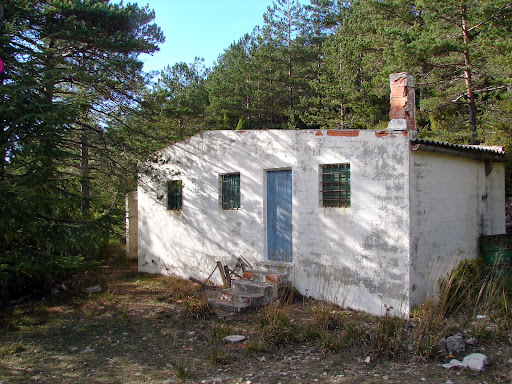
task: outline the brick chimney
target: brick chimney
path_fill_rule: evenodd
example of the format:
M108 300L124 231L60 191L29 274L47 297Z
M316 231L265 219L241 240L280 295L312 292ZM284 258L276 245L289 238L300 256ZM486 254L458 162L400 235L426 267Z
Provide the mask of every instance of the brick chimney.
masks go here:
M390 119L387 130L400 131L409 131L411 140L417 138L417 131L415 121L415 86L414 77L408 73L402 72L389 75L391 91L390 100L391 105L390 114Z

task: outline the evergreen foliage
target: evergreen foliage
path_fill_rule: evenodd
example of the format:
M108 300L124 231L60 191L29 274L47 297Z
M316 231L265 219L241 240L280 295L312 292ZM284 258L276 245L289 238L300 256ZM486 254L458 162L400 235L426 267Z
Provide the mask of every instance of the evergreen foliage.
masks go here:
M117 223L122 212L116 209L118 192L110 188L106 178L117 163L110 150L112 146L106 128L115 111L131 109L137 102L142 64L137 58L137 54L154 52L164 37L155 24L150 24L155 15L148 9L132 4L125 6L102 0L69 1L63 0L12 0L4 4L0 54L6 65L1 77L2 88L0 110L1 121L0 192L0 265L4 299L7 285L29 279L40 282L48 289L54 275L86 265L96 252L101 240Z
M510 108L511 18L512 7L510 1L441 0L437 1L371 0L314 0L306 7L293 0L276 0L265 14L262 29L256 29L250 37L250 50L240 48L249 41L247 36L226 50L207 78L210 104L207 115L215 128L234 129L240 117L244 116L250 128L363 128L382 127L388 119L389 99L388 74L407 71L416 77L418 96L418 123L421 136L461 143L494 143L501 136L496 134L497 126L503 133L511 120Z

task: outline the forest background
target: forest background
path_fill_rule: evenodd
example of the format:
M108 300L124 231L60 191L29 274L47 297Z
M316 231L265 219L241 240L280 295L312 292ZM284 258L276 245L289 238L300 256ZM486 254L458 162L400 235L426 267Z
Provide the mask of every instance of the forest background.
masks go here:
M417 123L420 138L463 144L512 145L512 2L501 0L313 0L306 7L294 0L275 0L264 15L264 23L225 49L212 68L205 68L202 59L166 67L158 74L143 73L140 54L155 52L164 38L149 7L98 0L9 0L0 5L0 57L6 65L0 76L0 273L1 303L6 306L10 298L30 292L45 296L58 279L80 269L93 267L105 253L105 247L111 239L124 239L124 195L136 187L138 161L150 160L154 151L208 129L382 129L387 126L389 107L389 73L408 71L416 77Z

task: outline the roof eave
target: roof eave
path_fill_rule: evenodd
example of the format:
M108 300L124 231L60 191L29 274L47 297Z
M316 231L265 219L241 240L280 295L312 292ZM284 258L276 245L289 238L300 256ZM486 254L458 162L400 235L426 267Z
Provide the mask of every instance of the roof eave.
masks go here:
M434 142L417 139L411 141L411 149L414 151L421 151L442 154L452 156L472 159L482 161L486 161L505 162L505 152L482 148L478 148L467 146L463 146L439 142Z

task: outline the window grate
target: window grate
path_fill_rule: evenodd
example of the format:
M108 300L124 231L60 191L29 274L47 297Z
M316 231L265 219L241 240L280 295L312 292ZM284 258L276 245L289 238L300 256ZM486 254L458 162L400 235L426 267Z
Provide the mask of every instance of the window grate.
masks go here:
M221 175L220 180L221 185L220 187L221 199L221 203L222 209L227 210L232 210L240 208L240 173L233 173L231 174L227 174Z
M351 203L350 182L350 164L331 164L322 166L322 177L320 194L321 198L321 207L332 207L337 208L346 207L350 207Z
M168 188L167 195L168 199L167 200L167 210L182 210L183 194L182 196L183 185L181 180L172 180L168 181L167 188Z

